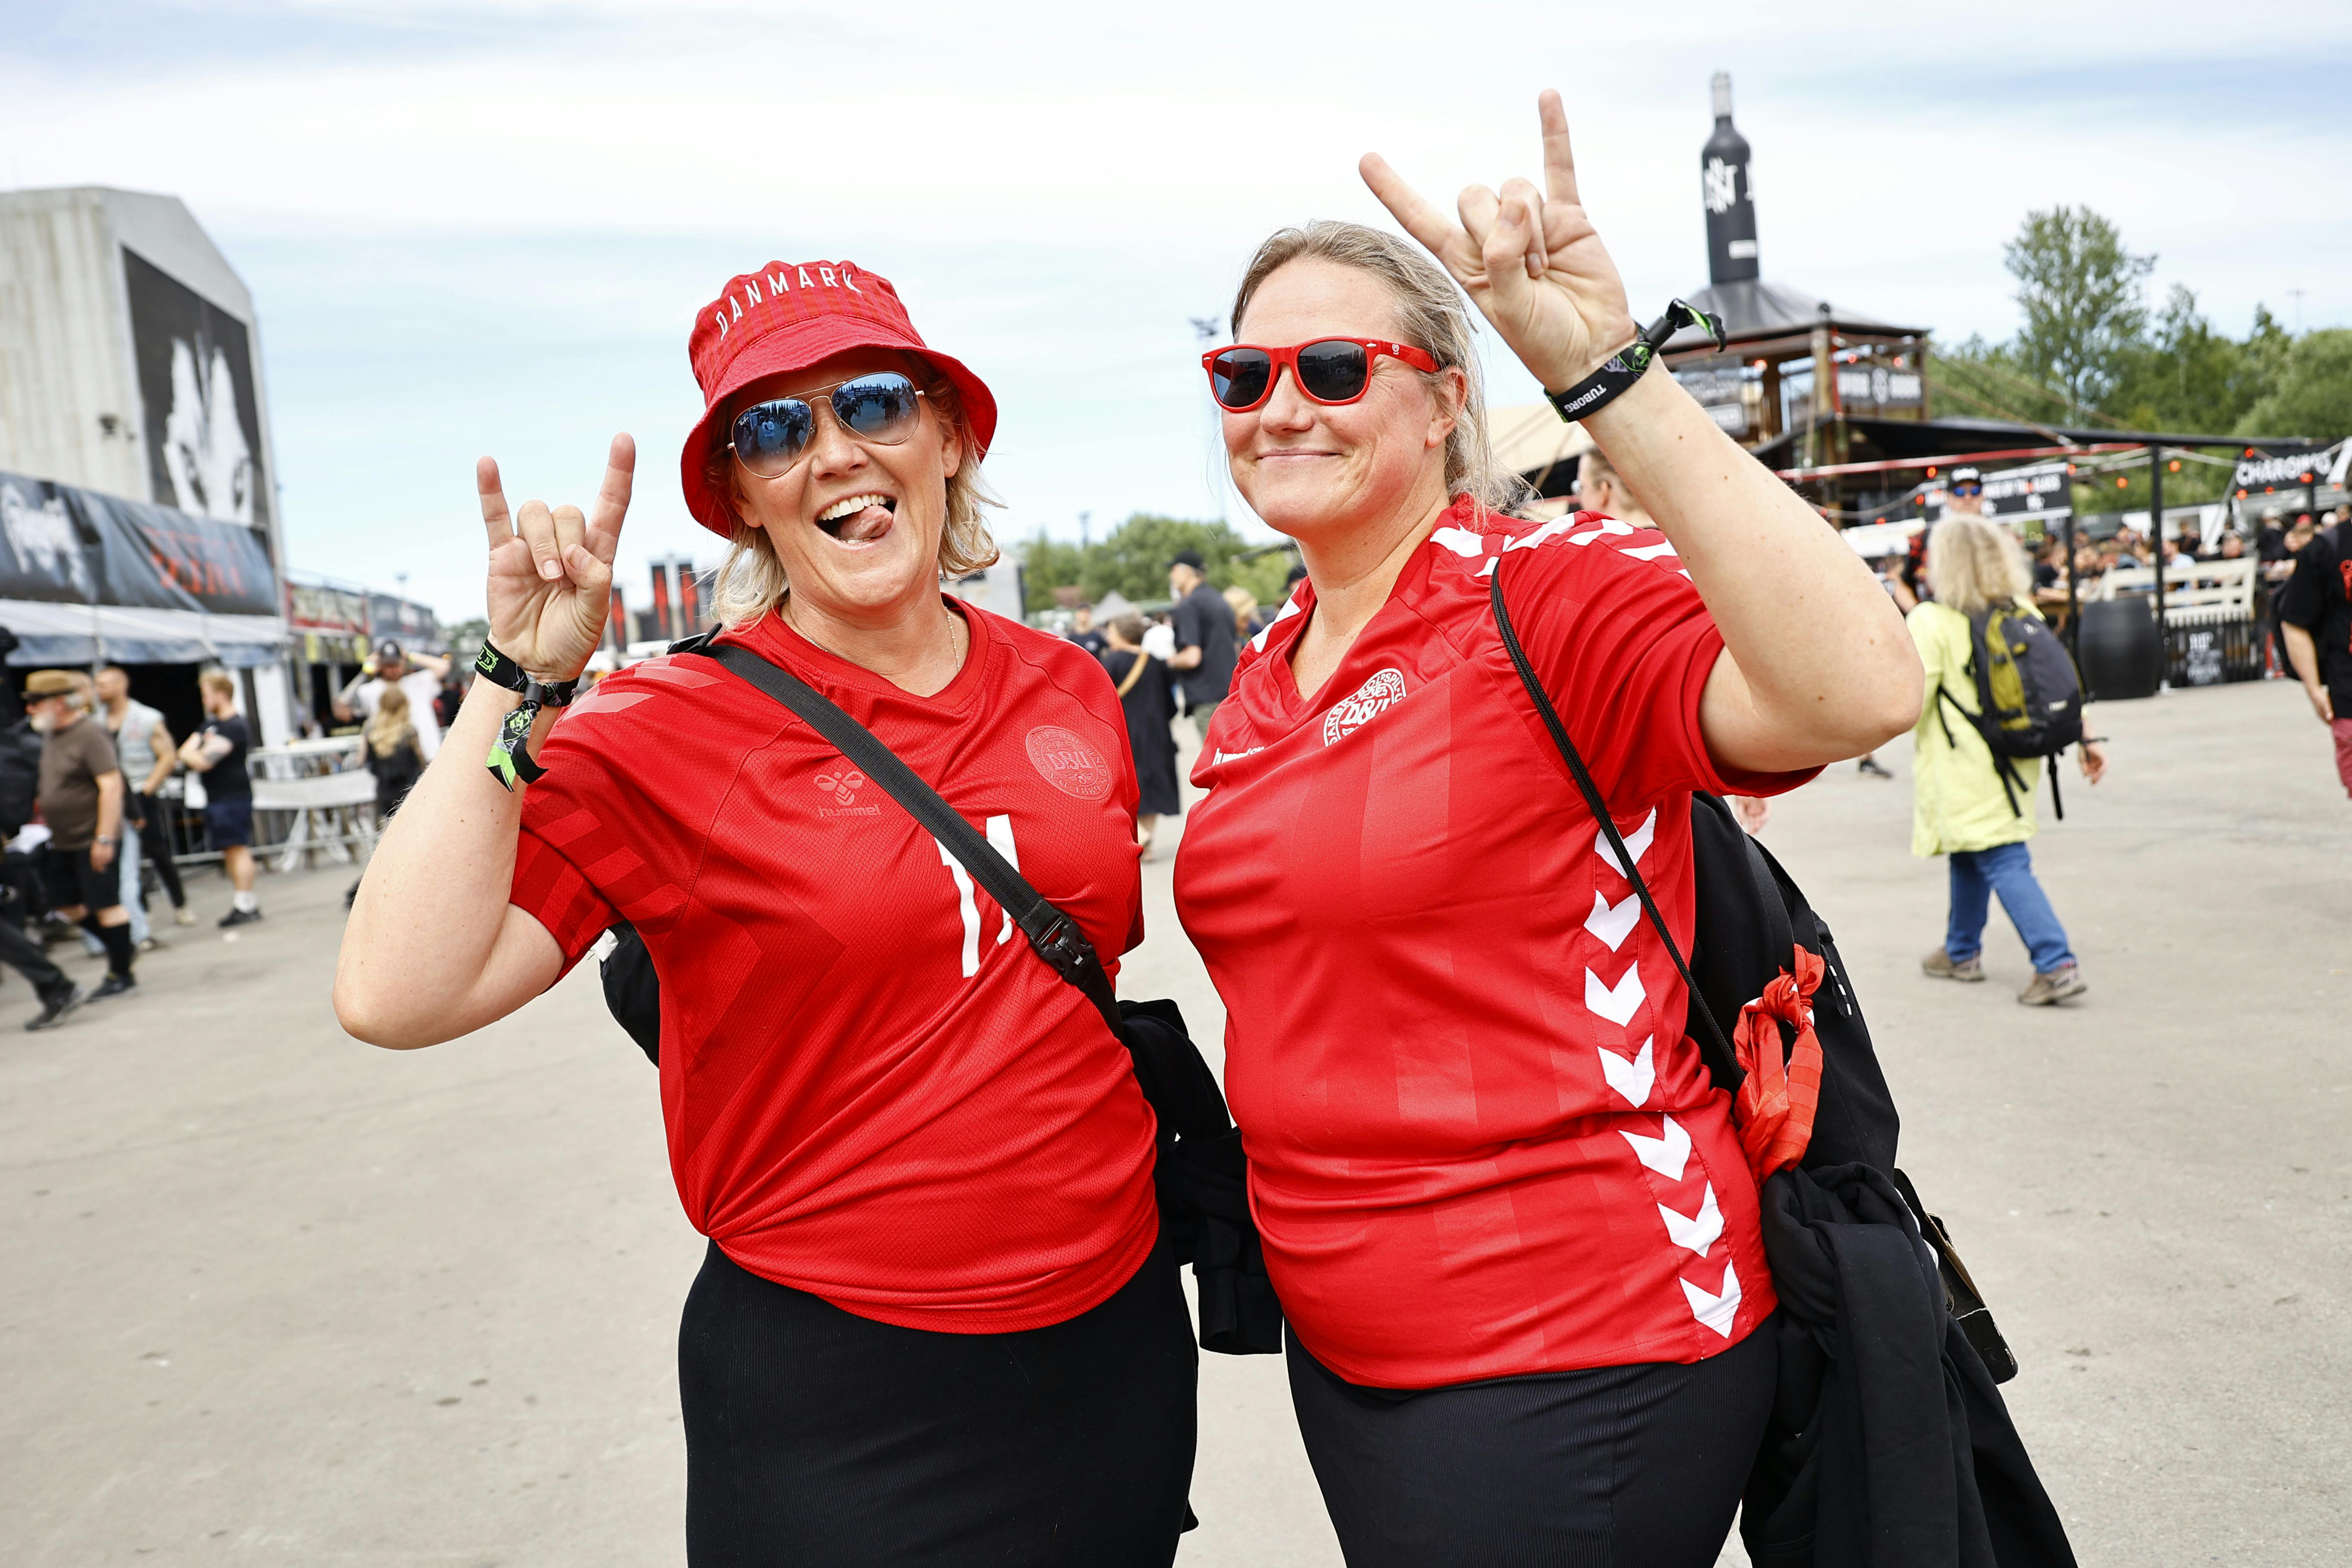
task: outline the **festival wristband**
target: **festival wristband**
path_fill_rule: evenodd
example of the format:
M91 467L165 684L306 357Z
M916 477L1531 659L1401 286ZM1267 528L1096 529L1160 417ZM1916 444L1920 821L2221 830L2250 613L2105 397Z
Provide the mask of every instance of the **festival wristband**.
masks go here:
M1629 389L1647 372L1662 346L1675 331L1685 326L1699 326L1710 332L1719 352L1727 345L1721 320L1676 298L1658 320L1591 375L1562 392L1547 392L1546 396L1564 421L1574 422L1587 417Z
M531 759L528 747L530 733L541 709L568 707L577 693L579 679L551 683L539 682L485 638L474 667L482 677L496 685L522 695L523 702L505 718L485 764L506 790L511 792L518 783L530 784L544 777L547 770Z

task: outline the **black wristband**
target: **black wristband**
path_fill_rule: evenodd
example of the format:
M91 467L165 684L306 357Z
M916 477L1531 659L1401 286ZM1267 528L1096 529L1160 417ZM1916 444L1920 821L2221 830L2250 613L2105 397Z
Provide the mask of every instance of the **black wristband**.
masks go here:
M1719 351L1727 345L1721 320L1676 298L1652 326L1589 376L1564 391L1545 394L1564 421L1574 422L1589 416L1635 384L1649 369L1661 347L1675 331L1685 326L1703 326L1712 335Z
M562 708L573 701L580 683L578 679L552 683L540 682L485 638L475 664L476 670L493 684L523 695L527 701L542 707Z

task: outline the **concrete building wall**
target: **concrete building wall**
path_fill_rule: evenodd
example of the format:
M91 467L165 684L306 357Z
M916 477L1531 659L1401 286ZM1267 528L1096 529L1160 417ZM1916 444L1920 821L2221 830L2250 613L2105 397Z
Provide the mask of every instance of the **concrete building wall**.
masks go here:
M71 190L0 194L0 468L143 500L152 500L118 243L100 191Z

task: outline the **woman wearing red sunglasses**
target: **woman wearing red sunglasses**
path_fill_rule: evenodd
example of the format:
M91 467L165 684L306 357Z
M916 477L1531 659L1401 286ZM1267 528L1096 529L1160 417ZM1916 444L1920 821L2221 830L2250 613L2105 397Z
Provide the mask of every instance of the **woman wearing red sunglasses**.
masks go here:
M1772 795L1902 732L1917 714L1922 675L1901 621L1861 560L1664 374L1607 366L1638 332L1615 268L1579 200L1559 99L1540 100L1548 183L1465 191L1457 227L1371 156L1365 179L1445 271L1389 235L1329 222L1274 235L1251 261L1231 311L1238 347L1207 356L1234 482L1261 517L1298 542L1310 576L1244 655L1193 773L1205 791L1177 861L1178 908L1229 1009L1225 1085L1251 1160L1252 1196L1287 1320L1294 1407L1350 1564L1713 1563L1761 1438L1776 1373L1756 1189L1727 1110L1684 1032L1685 989L1516 679L1487 604L1499 572L1519 635L1681 942L1691 932L1690 793ZM1586 512L1538 525L1511 513L1523 490L1488 455L1472 320L1447 272L1543 385L1572 409L1658 525L1637 528Z
M1122 1045L928 832L811 728L712 660L679 654L625 668L550 717L601 639L635 454L622 436L592 511L528 503L511 519L494 463L478 475L489 548L486 672L367 869L347 931L334 994L340 1018L360 1038L404 1049L457 1037L524 1006L624 920L642 937L662 982L660 1090L674 1176L687 1216L711 1242L688 1300L677 1348L688 1463L688 1560L693 1564L1165 1564L1174 1558L1193 1457L1195 1350L1174 1266L1158 1240L1152 1121ZM962 363L924 345L888 281L843 262L814 262L740 275L698 317L689 351L707 404L680 456L688 510L730 544L713 595L720 637L793 672L882 739L1112 956L1141 937L1134 777L1118 696L1084 649L942 596L940 579L992 561L977 469L996 422L989 389Z

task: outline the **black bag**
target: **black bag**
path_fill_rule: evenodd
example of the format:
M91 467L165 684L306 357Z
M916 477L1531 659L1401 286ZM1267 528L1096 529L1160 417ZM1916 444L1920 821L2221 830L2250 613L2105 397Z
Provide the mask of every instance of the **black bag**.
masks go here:
M1715 795L1693 795L1695 921L1692 958L1686 964L1599 790L1526 657L1510 621L1497 566L1489 598L1506 651L1587 805L1689 990L1688 1032L1718 1089L1735 1095L1745 1076L1717 1017L1733 1018L1805 949L1824 964L1812 1017L1823 1060L1812 1137L1797 1170L1776 1172L1761 1190L1763 1239L1781 1305L1776 1405L1744 1499L1740 1532L1758 1568L1806 1568L1812 1564L2072 1565L2072 1550L1993 1384L2015 1376L2018 1366L1945 1230L1894 1163L1899 1121L1846 970L1829 931L1787 873ZM1794 1043L1790 1025L1780 1023L1783 1051Z
M2012 759L2052 758L2083 739L2083 700L2079 678L2066 647L2042 618L2012 602L1990 605L1969 616L1972 672L1979 700L1979 712L1971 714L1938 682L1938 718L1949 745L1952 732L1942 710L1948 705L1978 731L1990 749L2013 815L2021 815L2017 793L2021 782L2012 765ZM2056 767L2049 770L2056 816L2064 816Z
M1158 1121L1155 1181L1165 1236L1177 1260L1192 1264L1198 1286L1201 1346L1224 1354L1280 1353L1283 1324L1245 1194L1245 1157L1221 1090L1171 1000L1118 1003L1096 952L1076 923L1042 897L967 821L873 734L800 679L740 644L711 646L707 635L673 645L670 651L708 657L806 721L936 838L1015 921L1039 957L1087 996L1129 1053L1136 1078ZM642 938L626 924L614 927L615 945L601 964L608 1007L649 1058L658 1062L660 1023L659 982Z

